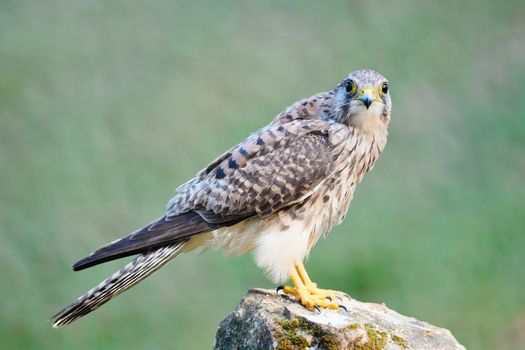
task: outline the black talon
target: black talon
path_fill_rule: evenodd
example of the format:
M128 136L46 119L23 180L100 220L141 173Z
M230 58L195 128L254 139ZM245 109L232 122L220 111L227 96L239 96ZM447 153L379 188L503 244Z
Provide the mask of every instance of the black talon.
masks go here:
M321 312L321 310L319 306L318 305L314 305L314 307L320 314Z
M345 310L345 312L348 312L347 308L343 305L339 304L338 307Z
M280 290L284 290L284 286L283 285L279 285L276 289L276 292L278 295Z

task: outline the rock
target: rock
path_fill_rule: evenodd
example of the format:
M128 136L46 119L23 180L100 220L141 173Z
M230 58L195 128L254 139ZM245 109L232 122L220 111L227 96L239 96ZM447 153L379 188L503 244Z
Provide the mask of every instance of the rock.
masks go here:
M214 348L218 350L245 349L325 349L378 350L429 349L466 349L458 343L449 331L398 313L380 304L366 303L346 299L340 302L347 310L323 310L319 313L310 311L289 297L269 290L252 289L245 296L235 310L220 323L216 336Z

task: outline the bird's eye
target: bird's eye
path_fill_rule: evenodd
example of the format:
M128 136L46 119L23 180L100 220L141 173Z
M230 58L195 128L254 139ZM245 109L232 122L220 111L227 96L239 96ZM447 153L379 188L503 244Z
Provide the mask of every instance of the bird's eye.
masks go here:
M385 95L387 94L389 89L388 84L387 82L383 82L382 86L381 87L381 93Z
M355 93L357 88L355 82L351 80L348 80L345 85L346 92L349 94L353 94Z

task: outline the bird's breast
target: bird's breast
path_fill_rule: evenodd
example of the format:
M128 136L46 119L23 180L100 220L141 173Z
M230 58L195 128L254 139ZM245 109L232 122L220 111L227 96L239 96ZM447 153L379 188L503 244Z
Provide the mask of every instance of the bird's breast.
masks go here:
M350 203L357 185L363 178L365 174L373 168L375 162L383 150L386 143L386 136L378 135L360 135L356 133L352 133L352 137L347 140L344 145L343 155L344 159L329 178L325 182L322 189L320 189L318 198L319 206L323 219L325 229L323 234L327 234L333 226L340 224L344 219L348 211Z

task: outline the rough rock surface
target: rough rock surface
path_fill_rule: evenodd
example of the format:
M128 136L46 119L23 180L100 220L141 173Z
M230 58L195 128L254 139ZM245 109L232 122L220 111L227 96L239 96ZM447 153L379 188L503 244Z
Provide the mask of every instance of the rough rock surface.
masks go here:
M412 318L404 316L380 304L366 303L346 299L340 302L348 311L323 310L319 313L310 311L289 297L269 290L251 289L233 312L220 323L216 336L214 349L228 350L235 349L351 349L358 350L448 349L466 349L455 340L449 331Z

